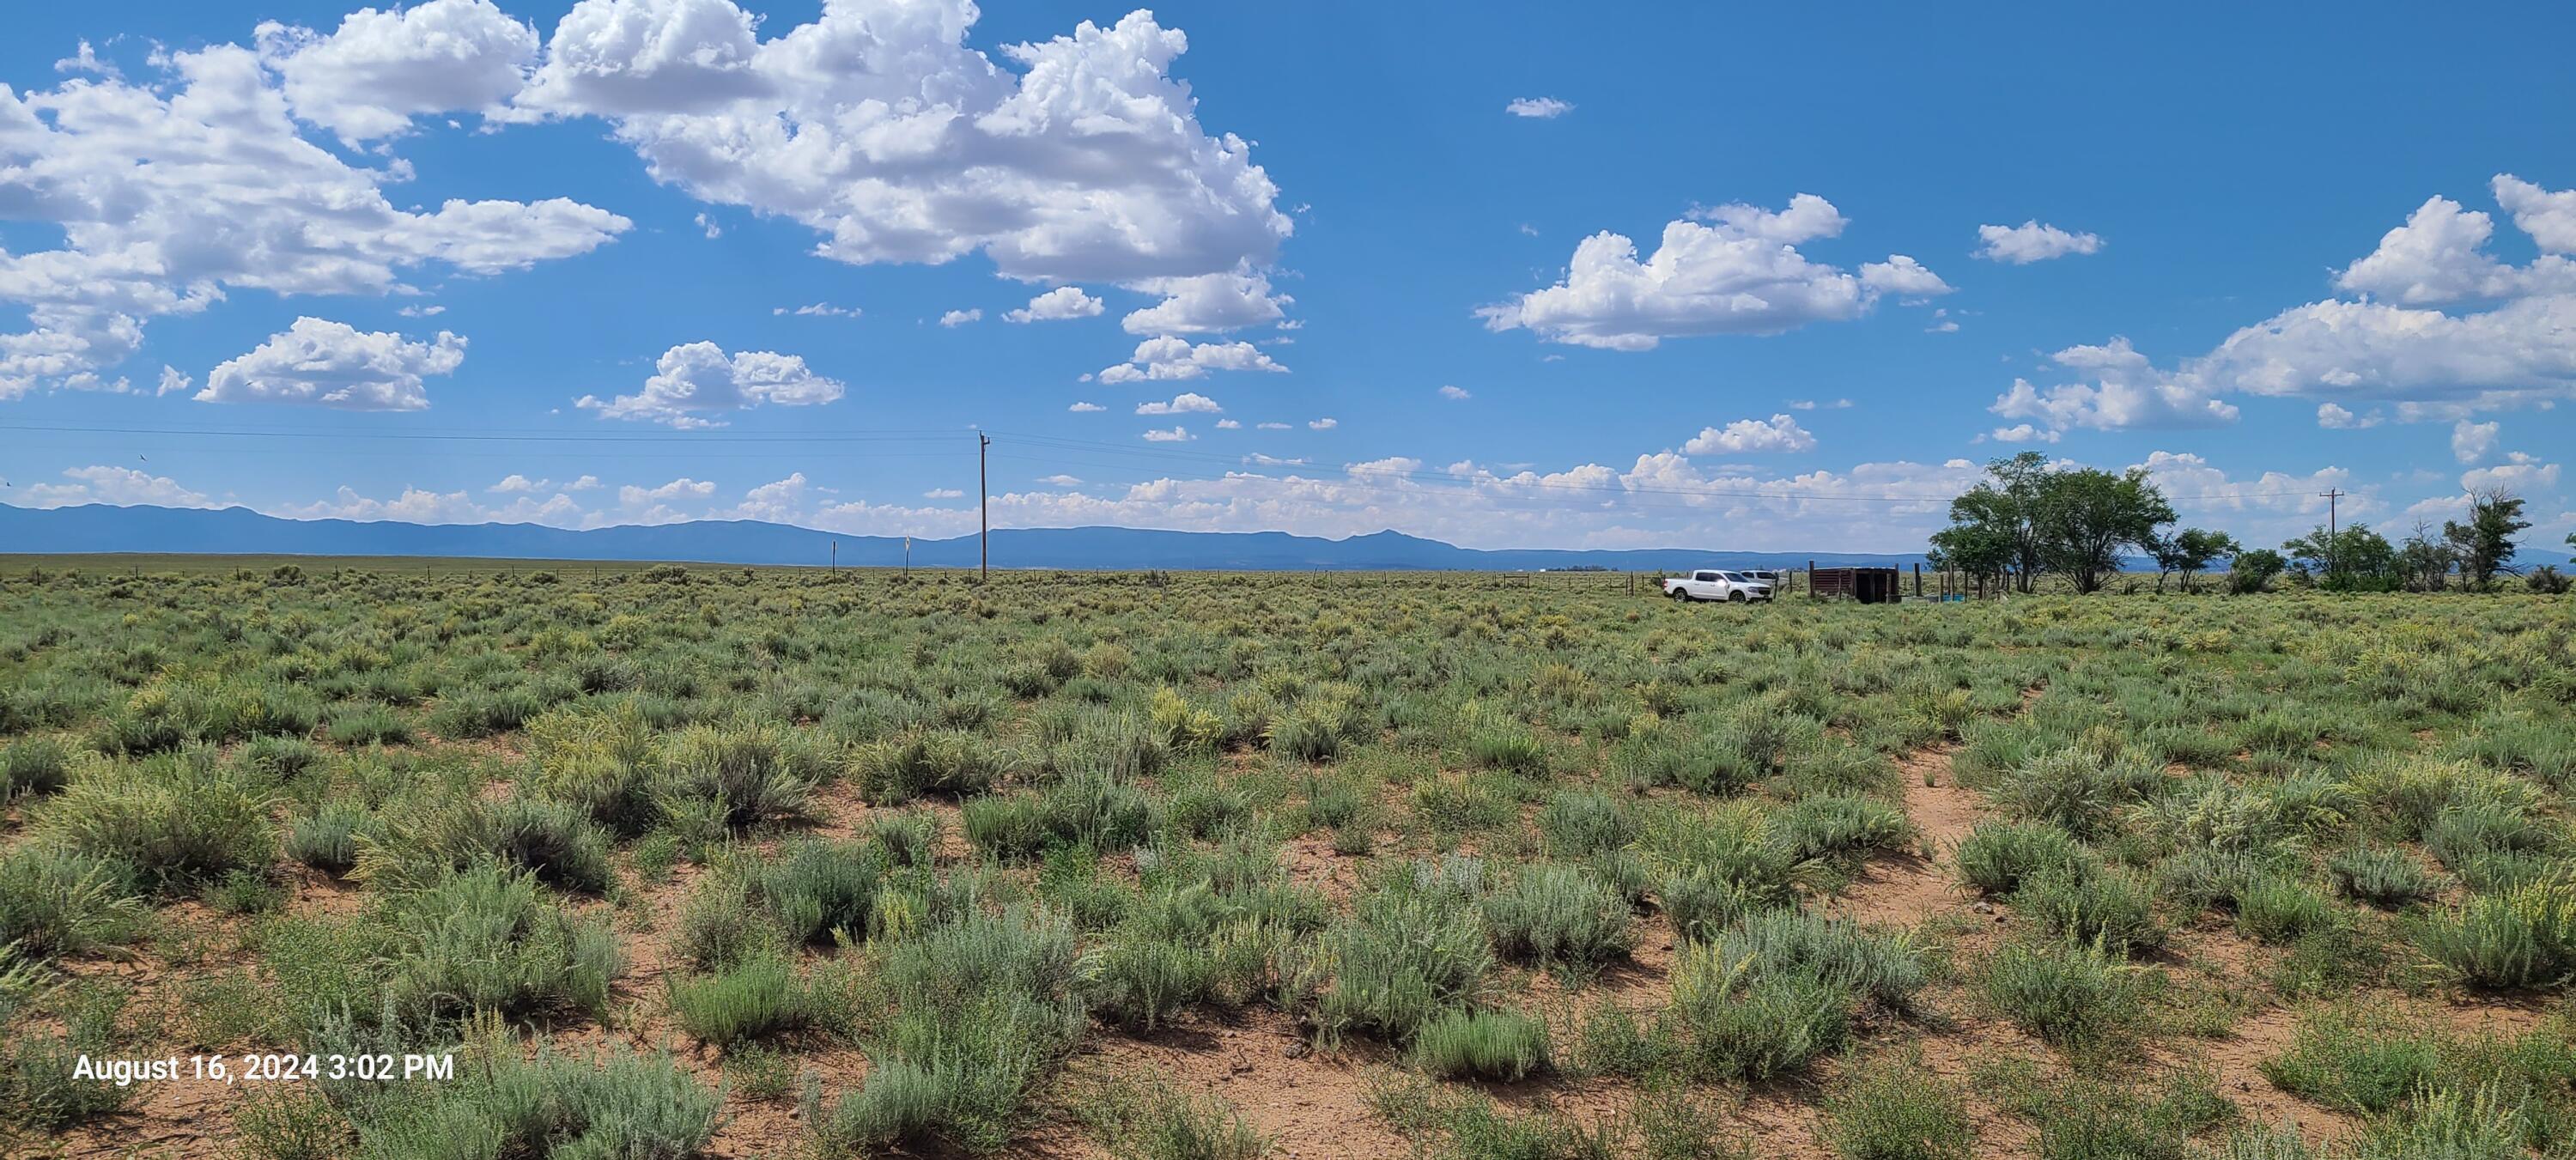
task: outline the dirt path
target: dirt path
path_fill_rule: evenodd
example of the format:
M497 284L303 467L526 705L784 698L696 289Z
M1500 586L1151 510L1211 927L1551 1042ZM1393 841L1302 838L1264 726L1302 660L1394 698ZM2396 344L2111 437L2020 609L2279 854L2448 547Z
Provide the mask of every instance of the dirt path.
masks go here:
M1251 1008L1230 1017L1195 1017L1153 1036L1138 1038L1104 1032L1087 1039L1089 1063L1112 1074L1155 1077L1188 1092L1213 1094L1229 1103L1244 1121L1275 1142L1275 1157L1397 1157L1410 1154L1411 1146L1379 1120L1368 1105L1372 1083L1357 1052L1328 1056L1309 1049L1298 1027L1284 1015L1264 1008Z
M1952 773L1951 746L1937 746L1900 758L1905 810L1920 835L1917 851L1884 851L1873 857L1845 890L1825 904L1827 913L1864 922L1913 925L1933 916L1966 906L1970 901L1939 862L1986 813L1976 793L1956 784Z

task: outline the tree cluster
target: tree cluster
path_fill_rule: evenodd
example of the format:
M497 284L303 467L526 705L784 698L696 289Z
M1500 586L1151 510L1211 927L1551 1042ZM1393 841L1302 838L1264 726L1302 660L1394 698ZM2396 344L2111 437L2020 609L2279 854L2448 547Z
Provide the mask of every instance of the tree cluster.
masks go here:
M2515 536L2532 525L2523 516L2525 500L2501 489L2471 494L2468 520L2445 521L2438 531L2422 522L2403 543L2394 543L2362 522L2332 529L2322 526L2281 546L2290 559L2292 572L2304 581L2337 591L2440 591L2450 587L2455 574L2462 588L2479 592L2495 587L2500 576L2520 573L2511 563L2516 551Z
M1933 563L2018 592L2031 592L2043 574L2063 575L2079 593L2091 593L2120 572L2124 555L2133 548L2157 559L2160 590L2167 577L2179 572L2188 591L2198 573L2237 548L2226 535L2201 529L2166 530L2177 518L2171 505L2142 468L2120 473L2054 465L2036 451L1990 462L1987 479L1951 503L1952 525L1931 537Z
M2125 553L2134 550L2156 562L2158 592L2177 574L2186 593L2194 590L2198 575L2220 561L2228 561L2227 587L2234 592L2260 592L2285 573L2298 582L2341 591L2441 591L2457 581L2466 590L2491 590L2502 576L2521 574L2513 564L2517 535L2530 527L2521 498L2501 489L2472 493L2466 520L2446 521L2438 531L2425 523L2401 544L2360 522L2331 527L2323 525L2274 549L2245 548L2223 532L2175 525L2176 511L2142 468L2121 473L2055 464L2036 451L1990 461L1986 479L1951 502L1951 525L1931 536L1930 562L2002 589L2029 594L2044 575L2060 575L2079 593L2093 593L2120 572ZM2570 582L2555 567L2542 567L2524 579L2536 591L2565 591Z

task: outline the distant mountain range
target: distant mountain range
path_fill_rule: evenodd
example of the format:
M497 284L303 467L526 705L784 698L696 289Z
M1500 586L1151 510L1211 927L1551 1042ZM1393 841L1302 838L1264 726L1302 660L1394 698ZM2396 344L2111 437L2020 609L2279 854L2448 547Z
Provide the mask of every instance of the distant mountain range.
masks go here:
M239 507L212 509L85 505L50 509L0 506L0 553L102 553L456 557L824 566L835 559L842 566L889 567L904 563L903 538L848 535L760 521L712 521L570 530L531 524L422 525L396 521L288 520ZM999 568L1224 570L1536 570L1587 567L1638 571L1695 567L1764 568L1847 565L1909 566L1922 555L1836 552L1756 552L1706 548L1628 550L1472 549L1390 531L1335 540L1276 532L1224 533L1102 527L996 529L991 536L992 565ZM973 567L980 557L976 536L911 542L911 564L926 567Z

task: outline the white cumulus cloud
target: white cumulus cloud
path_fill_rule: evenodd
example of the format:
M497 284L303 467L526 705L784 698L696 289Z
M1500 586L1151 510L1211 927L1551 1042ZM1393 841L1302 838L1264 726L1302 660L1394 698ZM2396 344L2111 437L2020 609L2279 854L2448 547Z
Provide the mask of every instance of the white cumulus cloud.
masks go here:
M1247 270L1182 278L1149 279L1129 284L1132 289L1166 296L1160 304L1128 313L1120 326L1130 334L1153 335L1218 333L1281 321L1284 307L1294 301L1290 296L1273 292L1265 275Z
M1974 256L1988 260L2020 265L2075 255L2089 255L2099 252L2103 243L2099 236L2089 232L2074 232L2039 222L2033 219L2020 226L1980 225L1977 229L1981 244Z
M206 494L185 488L172 479L125 467L97 465L67 469L61 474L73 482L60 484L35 484L28 488L23 498L26 507L47 508L93 504L198 508L218 506Z
M2200 427L2231 424L2239 415L2238 407L2207 395L2196 376L2162 373L2125 338L2116 337L2106 344L2069 346L2052 354L2052 361L2086 378L2042 389L2020 378L1988 410L2003 418L2029 420L2037 426L2022 439L2038 438L2043 430L2050 439L2070 428L2106 429Z
M1203 130L1189 88L1169 73L1188 40L1141 9L1106 27L1083 21L1069 35L1000 47L1009 68L966 44L979 11L966 0L825 4L819 18L763 40L759 21L729 0L580 0L555 27L533 84L516 101L525 116L603 116L656 178L707 202L740 206L797 221L820 233L819 254L849 263L943 262L981 251L1006 278L1114 282L1207 274L1269 263L1292 224L1273 204L1277 190L1240 137Z
M1063 320L1097 316L1104 312L1104 303L1078 287L1066 286L1054 289L1033 297L1024 308L1012 310L1004 314L1005 321L1023 324L1040 321Z
M2505 463L2465 471L2460 478L2460 487L2469 492L2505 491L2527 497L2536 492L2547 492L2555 488L2560 476L2560 465L2542 461L2526 452L2507 453Z
M729 354L713 342L700 341L672 346L658 358L655 372L640 392L603 401L594 396L582 396L575 405L599 412L603 418L657 422L682 430L725 425L718 414L769 404L784 406L816 406L842 399L846 389L842 382L813 372L802 357L760 350Z
M1476 311L1491 331L1527 328L1548 341L1620 350L1649 350L1665 338L1717 334L1774 334L1818 322L1853 319L1868 310L1882 292L1920 298L1950 289L1928 269L1901 254L1864 266L1861 276L1806 258L1797 245L1838 235L1847 223L1838 210L1822 197L1801 193L1781 212L1743 205L1722 206L1667 225L1656 251L1641 261L1634 242L1607 230L1579 242L1565 277L1558 284Z
M1138 381L1190 380L1202 377L1212 371L1252 371L1284 373L1288 370L1249 342L1193 344L1177 337L1163 336L1140 341L1129 361L1111 366L1097 373L1097 382L1113 385Z
M428 342L415 342L393 332L361 332L347 324L306 316L249 352L216 366L207 376L207 385L193 397L200 402L301 404L353 410L397 411L426 409L429 403L423 381L427 376L452 374L463 361L467 340L445 330Z
M1139 415L1168 415L1190 413L1218 413L1223 409L1212 399L1196 393L1183 393L1168 401L1150 401L1139 405L1134 412Z
M279 74L290 109L297 118L324 127L351 144L402 134L417 114L496 109L521 91L540 44L536 30L507 16L489 0L430 0L407 9L362 9L344 18L337 30L328 34L269 21L254 32L261 58Z
M48 91L0 88L0 213L63 233L62 248L0 253L0 302L24 308L30 329L0 335L0 401L44 389L100 389L99 375L136 352L147 321L203 311L237 288L286 295L382 295L407 290L403 278L422 270L488 275L588 252L632 227L623 216L563 198L531 202L450 199L431 209L399 209L381 187L410 177L408 165L361 169L302 136L273 74L251 48L221 44L154 57L160 75L147 84L85 75Z
M2474 423L2464 419L2455 423L2450 440L2451 450L2459 463L2470 464L2485 459L2495 451L2500 437L2500 422Z
M1572 111L1575 106L1569 102L1551 97L1525 97L1514 99L1506 104L1505 111L1512 116L1531 119L1553 119Z
M1771 452L1802 452L1813 450L1817 444L1816 439L1787 413L1774 414L1768 421L1743 419L1732 422L1722 428L1713 426L1705 428L1683 446L1686 452L1697 455L1714 455Z

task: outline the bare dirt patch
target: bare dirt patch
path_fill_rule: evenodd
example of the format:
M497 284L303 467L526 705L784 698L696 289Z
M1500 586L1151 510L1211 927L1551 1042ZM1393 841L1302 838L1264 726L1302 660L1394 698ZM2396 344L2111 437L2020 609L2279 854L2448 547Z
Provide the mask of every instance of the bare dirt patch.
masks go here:
M1293 1021L1274 1011L1255 1007L1226 1018L1193 1018L1146 1038L1103 1033L1086 1038L1086 1062L1114 1074L1156 1078L1187 1092L1212 1095L1228 1102L1245 1122L1274 1141L1280 1157L1394 1157L1410 1154L1410 1145L1378 1119L1369 1106L1371 1053L1361 1048L1329 1055L1312 1050Z
M1917 851L1881 851L1872 857L1842 893L1826 903L1827 913L1870 923L1916 924L1928 917L1964 906L1969 900L1936 859L1952 849L1986 813L1976 794L1954 782L1949 747L1935 747L1908 755L1900 760L1905 810L1919 833Z

